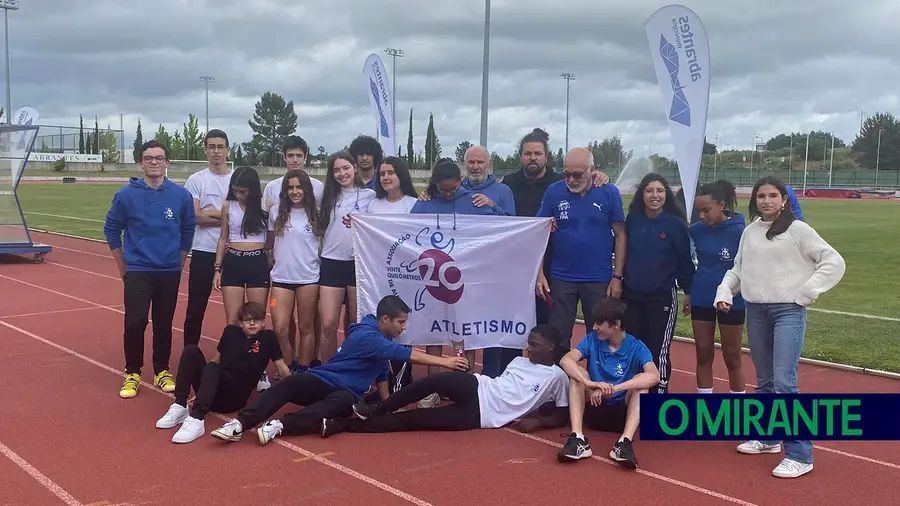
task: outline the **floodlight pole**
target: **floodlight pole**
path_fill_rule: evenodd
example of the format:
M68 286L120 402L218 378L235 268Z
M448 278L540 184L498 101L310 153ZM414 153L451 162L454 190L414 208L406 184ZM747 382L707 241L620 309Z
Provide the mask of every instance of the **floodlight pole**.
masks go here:
M394 135L396 136L396 64L396 60L399 56L401 59L404 55L403 49L390 48L386 48L385 52L392 57L392 77L391 81L392 89L392 115L394 131ZM397 143L398 155L399 153L399 143Z
M5 56L6 78L6 109L5 116L7 124L12 124L11 117L13 113L11 106L11 88L10 65L9 32L9 21L8 14L10 10L19 10L19 5L18 0L0 0L0 6L4 11L5 35Z
M214 77L210 76L201 76L199 80L205 81L206 95L206 133L210 132L209 131L209 83L215 81Z
M566 80L566 126L565 141L566 153L568 153L569 147L569 118L570 96L570 85L571 81L575 79L575 75L571 73L562 73L561 77Z

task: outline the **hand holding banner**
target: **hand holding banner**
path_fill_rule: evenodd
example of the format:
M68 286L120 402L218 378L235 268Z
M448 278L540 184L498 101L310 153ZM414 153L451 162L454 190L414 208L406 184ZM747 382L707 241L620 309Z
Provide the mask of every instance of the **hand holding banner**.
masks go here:
M398 295L411 309L406 332L394 341L410 345L450 345L457 340L468 350L498 346L525 349L528 333L536 322L534 289L550 231L550 218L418 214L402 215L352 214L352 229L356 258L358 317L375 312L378 302L387 295Z
M685 208L690 216L693 205L705 140L710 86L709 81L709 63L710 53L707 32L702 22L692 10L682 5L668 5L654 12L645 22L645 27L670 129L678 169L684 192Z

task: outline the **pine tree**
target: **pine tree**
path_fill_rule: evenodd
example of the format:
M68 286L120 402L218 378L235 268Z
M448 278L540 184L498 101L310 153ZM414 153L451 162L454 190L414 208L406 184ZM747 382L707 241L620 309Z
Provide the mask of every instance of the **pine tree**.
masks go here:
M142 130L141 123L140 119L139 119L136 131L136 135L133 147L133 157L136 164L140 161L140 149L143 143Z
M411 171L414 168L415 156L414 150L413 135L413 108L410 109L409 120L408 136L407 145L407 163Z

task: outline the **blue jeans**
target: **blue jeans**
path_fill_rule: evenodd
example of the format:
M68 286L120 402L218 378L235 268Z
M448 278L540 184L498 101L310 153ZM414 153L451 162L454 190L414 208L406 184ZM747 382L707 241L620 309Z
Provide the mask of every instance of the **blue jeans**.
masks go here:
M749 346L756 373L757 381L756 393L799 394L798 381L798 368L806 327L806 308L793 303L765 304L748 303L747 308L746 322ZM812 441L787 440L783 442L785 457L803 463L813 463ZM768 444L777 444L779 441L762 441Z

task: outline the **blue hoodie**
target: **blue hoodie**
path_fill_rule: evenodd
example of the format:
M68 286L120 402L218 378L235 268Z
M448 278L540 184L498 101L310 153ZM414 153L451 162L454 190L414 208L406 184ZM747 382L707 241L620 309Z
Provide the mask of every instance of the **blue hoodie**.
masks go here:
M790 206L793 213L798 220L804 221L804 217L796 194L793 188L789 185L787 185L786 188Z
M488 175L484 182L479 185L473 185L468 177L463 180L462 187L475 193L484 195L492 200L499 209L501 215L512 216L516 216L516 211L514 198L511 189L506 185L497 181L493 175Z
M668 294L675 285L676 280L679 287L689 296L695 268L693 263L690 245L690 238L686 222L676 215L663 210L659 215L651 220L644 211L628 213L625 221L628 240L624 279L625 288L627 292L651 296L662 293Z
M167 179L156 189L147 186L143 178L132 177L127 185L115 194L104 225L104 233L111 251L122 248L127 271L180 271L182 267L181 253L190 251L195 231L196 222L192 195L187 190ZM124 230L124 249L122 236Z
M745 227L745 219L742 214L736 213L717 226L708 226L700 222L691 225L690 231L695 247L698 263L697 270L693 279L691 291L691 304L704 307L714 307L717 288L722 281L726 272L733 267L743 231ZM745 309L745 302L739 295L733 299L733 307L736 311Z
M433 192L430 194L431 199L427 201L417 201L409 213L414 214L450 214L455 213L459 214L482 215L502 215L503 211L498 206L495 200L495 207L477 207L473 205L472 200L473 192L461 185L454 199L448 201L439 194Z
M367 314L360 323L351 324L348 335L333 357L324 365L311 369L307 372L328 384L338 388L347 390L354 394L360 400L374 382L378 383L387 381L389 376L388 360L409 361L411 354L411 349L393 342L380 331L375 315Z

